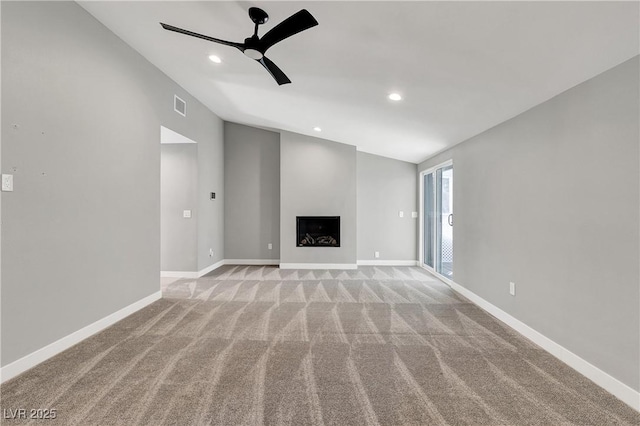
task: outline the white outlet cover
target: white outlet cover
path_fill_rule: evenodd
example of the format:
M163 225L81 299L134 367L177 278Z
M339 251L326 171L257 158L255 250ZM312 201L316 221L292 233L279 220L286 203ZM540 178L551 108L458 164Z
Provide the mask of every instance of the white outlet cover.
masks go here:
M377 250L374 254L375 259L376 258L379 258L379 253Z
M183 218L191 218L192 216L192 211L190 210L184 210L183 213Z
M6 192L10 192L13 191L13 175L9 174L2 174L2 185L1 190Z
M272 250L273 246L272 247L272 243L268 243L268 250Z
M404 213L403 211L399 211L399 217L402 218L404 217Z
M412 218L418 218L418 212L412 212Z

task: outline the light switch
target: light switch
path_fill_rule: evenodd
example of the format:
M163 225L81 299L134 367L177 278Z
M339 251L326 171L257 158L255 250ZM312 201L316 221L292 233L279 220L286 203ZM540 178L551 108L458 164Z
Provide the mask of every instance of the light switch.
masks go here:
M404 213L403 211L399 211L399 217L402 218L404 217Z
M412 218L418 218L418 212L412 212Z
M10 192L13 191L13 175L9 174L2 174L2 191Z
M191 218L192 216L192 211L190 210L184 210L183 213L183 218Z

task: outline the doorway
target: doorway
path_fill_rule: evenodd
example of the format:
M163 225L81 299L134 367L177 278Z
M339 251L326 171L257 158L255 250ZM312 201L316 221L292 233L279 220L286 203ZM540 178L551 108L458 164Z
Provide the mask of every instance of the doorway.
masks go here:
M452 160L420 173L421 222L420 241L422 266L452 281L454 272L453 237L453 165Z

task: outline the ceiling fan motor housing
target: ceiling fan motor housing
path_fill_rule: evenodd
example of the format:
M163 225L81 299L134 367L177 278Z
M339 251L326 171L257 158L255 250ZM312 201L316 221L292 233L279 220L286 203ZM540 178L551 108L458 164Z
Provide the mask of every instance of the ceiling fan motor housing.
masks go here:
M260 60L264 55L264 50L260 48L259 39L257 35L253 35L253 36L245 39L243 53L248 57L255 60Z

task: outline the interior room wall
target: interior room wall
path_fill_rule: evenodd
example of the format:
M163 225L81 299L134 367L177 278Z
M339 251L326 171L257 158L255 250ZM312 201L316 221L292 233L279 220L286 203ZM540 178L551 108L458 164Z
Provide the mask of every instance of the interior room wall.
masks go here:
M193 129L206 128L219 119L74 2L2 2L2 172L14 174L14 192L2 194L2 366L6 365L125 307L159 291L160 254L160 125L165 126L195 140L203 140ZM188 102L187 117L182 117L173 111L174 93Z
M416 164L406 162L357 151L357 221L358 225L357 240L357 261L390 261L394 260L407 261L417 261L417 240L418 218L412 218L412 212L417 212ZM375 251L379 252L379 258L374 257ZM404 217L398 216L401 210Z
M224 188L224 122L203 106L190 112L199 126L194 130L198 133L196 137L198 154L197 161L198 176L197 193L197 271L206 271L210 267L225 258L224 245L224 215L226 198ZM210 194L215 192L215 199L211 199Z
M197 270L197 252L198 230L197 221L200 215L197 206L198 198L197 194L198 178L198 144L161 144L161 271L183 271L192 272ZM192 210L192 218L184 218L182 213L186 210Z
M419 171L453 158L454 168L454 281L463 286L635 390L640 390L640 308L639 233L640 215L639 82L639 61L636 57L586 82L419 165ZM516 296L509 295L509 281L516 283Z
M348 266L356 264L357 229L356 216L356 147L289 132L282 131L280 143L280 162L281 166L280 185L280 222L281 264L327 264ZM337 248L331 247L296 247L296 216L341 216L341 246Z
M224 181L226 198L224 219L225 239L224 247L226 258L230 260L278 260L280 256L280 135L277 133L235 123L224 122L224 160L225 164ZM268 250L268 244L272 244L272 249Z

